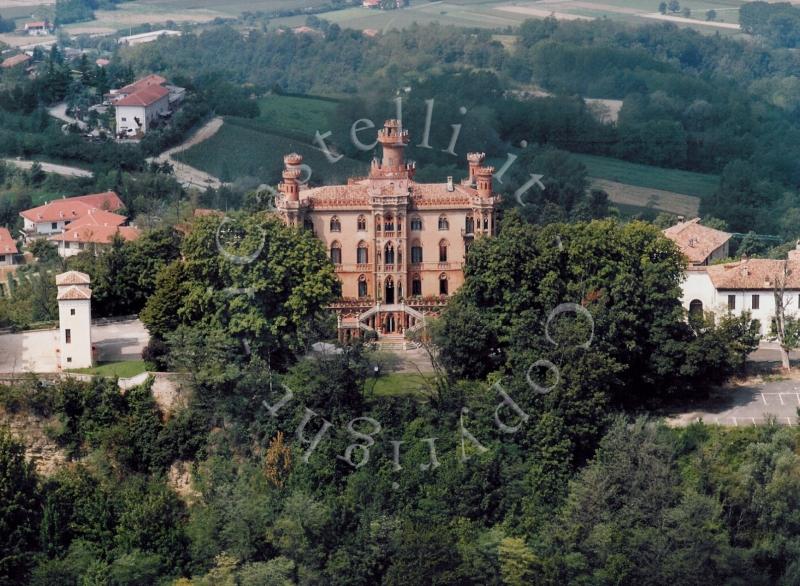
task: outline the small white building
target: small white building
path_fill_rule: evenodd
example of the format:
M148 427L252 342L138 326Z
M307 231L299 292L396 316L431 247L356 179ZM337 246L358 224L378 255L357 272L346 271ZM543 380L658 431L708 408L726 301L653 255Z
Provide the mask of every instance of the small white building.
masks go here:
M91 335L91 299L90 278L87 274L75 271L70 271L56 276L56 282L58 289L57 297L59 309L59 363L61 370L93 367L93 357Z

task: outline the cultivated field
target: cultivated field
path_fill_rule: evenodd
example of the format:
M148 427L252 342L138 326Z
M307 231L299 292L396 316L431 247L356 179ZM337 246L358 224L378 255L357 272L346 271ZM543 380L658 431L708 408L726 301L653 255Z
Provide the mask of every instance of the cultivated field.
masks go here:
M718 186L719 176L638 164L611 158L580 154L574 154L587 168L590 177L641 187L703 198L712 195Z
M328 121L335 111L336 105L334 101L303 97L274 95L259 99L260 116L257 120L262 124L292 131L300 132L313 138L317 131L324 132L328 125Z
M633 211L642 208L653 210L658 212L662 211L684 216L688 218L696 217L699 212L700 198L673 192L631 185L600 179L592 178L591 183L592 188L602 190L609 194L609 199L623 210L629 209Z
M333 164L329 163L322 152L306 142L246 127L249 121L242 119L229 119L214 136L184 152L173 157L178 160L217 177L224 181L230 181L236 178L250 177L273 184L278 182L283 164L283 156L291 152L297 152L303 155L305 163L311 167L313 175L311 181L329 183L345 181L348 176L364 175L367 170L367 165L351 159L344 158Z

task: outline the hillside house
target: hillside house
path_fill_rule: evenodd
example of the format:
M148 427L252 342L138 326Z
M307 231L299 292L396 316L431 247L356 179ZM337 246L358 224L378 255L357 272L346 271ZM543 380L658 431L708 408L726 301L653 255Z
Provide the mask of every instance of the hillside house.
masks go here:
M177 104L182 101L185 94L185 89L174 86L168 85L166 78L152 74L127 86L110 92L106 97L106 103L115 107L117 136L121 138L139 138L145 134L158 119L169 116Z
M9 266L15 264L16 258L18 254L18 250L15 241L6 227L0 227L0 266Z
M32 59L30 56L24 53L21 53L16 55L9 57L3 60L0 64L0 68L6 70L10 70L16 68L21 68L27 65Z
M25 23L24 27L24 31L27 35L34 36L46 36L51 34L52 28L48 20L43 20L41 21L37 21Z
M87 215L93 210L98 210L108 212L114 212L124 209L124 204L114 191L67 198L52 201L41 206L19 212L24 221L23 229L27 239L49 236L55 234L61 233L70 223L80 219Z
M98 212L97 217L90 215L69 225L62 233L51 236L48 239L56 244L60 257L67 258L86 250L92 250L96 253L110 246L115 236L119 236L126 241L133 241L140 237L141 231L135 227L118 224L111 221L105 222ZM111 216L116 215L103 212Z

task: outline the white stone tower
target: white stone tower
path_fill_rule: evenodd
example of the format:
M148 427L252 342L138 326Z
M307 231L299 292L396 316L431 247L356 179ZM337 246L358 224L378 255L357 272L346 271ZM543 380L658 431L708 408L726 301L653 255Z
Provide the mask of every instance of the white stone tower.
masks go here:
M56 276L56 283L58 287L59 323L59 361L61 369L89 368L93 366L91 331L91 300L90 277L86 274L75 271L70 271Z

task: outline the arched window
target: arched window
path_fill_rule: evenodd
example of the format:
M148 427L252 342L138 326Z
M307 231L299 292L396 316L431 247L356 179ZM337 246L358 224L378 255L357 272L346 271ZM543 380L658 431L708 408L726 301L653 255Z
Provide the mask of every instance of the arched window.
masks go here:
M357 264L364 264L368 263L368 249L367 245L363 240L358 244L357 251Z
M448 242L445 240L441 240L439 244L439 262L447 262L448 256Z
M336 265L340 265L342 261L341 251L341 247L340 243L335 241L331 244L330 253L330 257L332 262Z
M470 234L474 233L474 220L472 215L471 214L466 216L465 225L465 233Z
M483 221L483 228L484 230L488 230L489 226L489 221L488 216L484 216Z
M411 230L414 231L421 231L422 229L422 219L419 217L413 217L411 220Z
M358 279L358 297L361 298L367 297L368 293L367 281L366 276L362 274Z
M448 295L448 284L447 275L443 272L439 277L439 291L440 295Z
M438 230L449 230L449 222L446 216L445 215L441 215L438 220Z
M422 294L421 279L419 274L415 274L412 278L412 289L411 296L421 296Z
M333 232L341 232L341 223L338 217L337 216L333 216L330 221L330 231Z
M313 232L314 228L313 222L310 218L306 217L303 222L304 229L308 230Z
M364 215L359 215L357 219L357 230L360 231L366 231L366 219Z
M391 214L387 214L384 221L384 230L388 232L393 232L395 228L394 227L394 219L392 215Z
M382 216L379 214L375 216L375 228L378 233L382 232L382 227L383 229L382 222Z
M412 243L411 252L411 262L415 264L422 263L423 261L423 249L420 242L417 240Z
M395 255L394 248L393 244L390 242L386 244L384 251L384 261L386 265L394 265Z
M397 220L397 228L398 234L402 234L403 229L404 217L403 215L398 215Z

